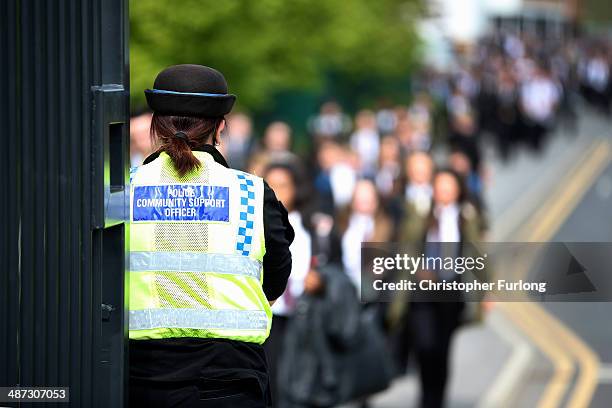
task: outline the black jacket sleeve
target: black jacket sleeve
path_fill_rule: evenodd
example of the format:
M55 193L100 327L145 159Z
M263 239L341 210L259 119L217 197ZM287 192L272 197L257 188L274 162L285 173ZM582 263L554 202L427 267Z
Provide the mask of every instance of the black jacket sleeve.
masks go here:
M264 230L266 252L263 259L264 276L263 279L263 290L267 299L271 301L276 299L281 296L285 289L291 271L292 261L289 247L294 238L294 231L289 223L287 211L282 204L276 197L274 192L264 180L264 201L263 208Z

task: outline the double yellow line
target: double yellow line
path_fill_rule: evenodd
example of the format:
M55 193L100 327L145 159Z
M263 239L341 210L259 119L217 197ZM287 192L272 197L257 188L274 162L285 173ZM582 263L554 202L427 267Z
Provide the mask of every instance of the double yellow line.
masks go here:
M603 140L598 142L594 142L584 155L582 160L579 160L570 172L565 183L560 177L558 189L552 193L547 202L539 208L531 218L518 233L517 237L520 242L545 242L554 236L563 222L571 213L592 184L606 167L610 161L611 150L610 144Z
M580 369L574 390L569 397L567 406L571 408L587 407L591 400L597 384L599 360L595 352L558 319L536 303L530 302L500 304L502 309L518 327L522 329L532 340L537 347L550 359L554 367L554 372L538 402L539 408L554 408L560 405L571 383L574 370L574 360L578 363ZM610 143L602 140L593 144L571 170L565 183L560 180L559 186L517 234L517 240L524 242L545 242L551 239L578 204L593 183L609 164L612 159ZM524 278L528 272L531 262L526 260L521 271Z

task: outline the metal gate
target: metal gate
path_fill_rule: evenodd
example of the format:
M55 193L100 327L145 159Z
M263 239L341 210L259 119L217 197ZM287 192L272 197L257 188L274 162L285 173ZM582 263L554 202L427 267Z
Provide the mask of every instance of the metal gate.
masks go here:
M122 407L125 399L127 334L126 295L127 226L123 221L125 190L128 177L128 21L127 0L2 0L0 4L0 77L2 81L0 104L0 218L0 386L70 386L70 403L76 407Z

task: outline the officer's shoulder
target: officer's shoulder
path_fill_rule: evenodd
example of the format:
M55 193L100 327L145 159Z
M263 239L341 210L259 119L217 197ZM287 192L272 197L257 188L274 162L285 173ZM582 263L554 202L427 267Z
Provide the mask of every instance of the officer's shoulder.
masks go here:
M262 178L258 176L238 169L228 168L228 170L235 174L235 176L239 179L250 179L255 181L255 180L259 181L259 180L263 181L263 178Z
M137 178L146 177L153 175L149 172L158 172L162 163L156 159L151 161L150 161L137 166L130 167L130 183Z
M138 170L140 166L132 166L130 169L130 180L131 182L134 176Z
M139 177L148 165L144 164L141 165L130 167L130 182L132 182L138 177Z

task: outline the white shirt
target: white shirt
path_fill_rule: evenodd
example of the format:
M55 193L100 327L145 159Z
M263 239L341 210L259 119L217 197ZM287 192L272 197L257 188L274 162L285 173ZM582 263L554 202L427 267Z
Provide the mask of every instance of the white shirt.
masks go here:
M459 225L460 209L457 203L445 206L437 206L435 210L435 214L438 221L438 227L437 231L430 231L427 235L427 241L432 242L460 242L460 230Z
M600 92L603 92L608 84L609 72L609 67L605 60L598 58L594 58L589 60L586 67L586 75L588 83L596 90Z
M375 183L379 191L385 196L391 194L393 189L395 180L399 177L400 173L400 169L399 164L395 163L389 163L382 166L376 174Z
M357 178L355 170L347 163L340 162L334 165L330 170L330 181L335 207L342 207L349 204L352 198Z
M427 232L427 242L453 243L457 243L461 240L459 222L460 224L460 207L456 204L444 206L437 206L434 211L438 222L438 229L432 229ZM448 245L442 244L440 249L442 250L441 256L454 256L458 255L458 244L454 244ZM436 272L441 279L452 280L458 278L454 272L445 270L440 270Z
M361 162L363 174L367 176L372 175L375 173L377 167L380 145L379 135L377 131L373 129L360 129L353 133L350 140L351 148L359 155Z
M415 208L417 213L421 216L425 215L429 212L431 204L431 200L433 193L433 187L429 184L415 184L411 183L406 186L405 196L408 201L413 204Z
M342 259L345 270L347 274L359 291L361 282L361 243L369 240L374 235L375 222L373 217L362 214L352 214L350 217L348 227L342 238Z
M520 92L521 102L528 116L539 122L545 122L551 119L555 112L556 105L560 98L560 94L559 90L553 81L545 78L536 78L523 84Z
M303 225L300 213L296 211L293 211L288 214L288 220L294 230L295 236L293 241L289 248L292 256L292 267L285 293L275 302L271 309L275 315L286 316L292 314L293 310L292 305L288 304L287 291L293 300L296 300L303 292L305 278L310 269L311 261L311 236Z

